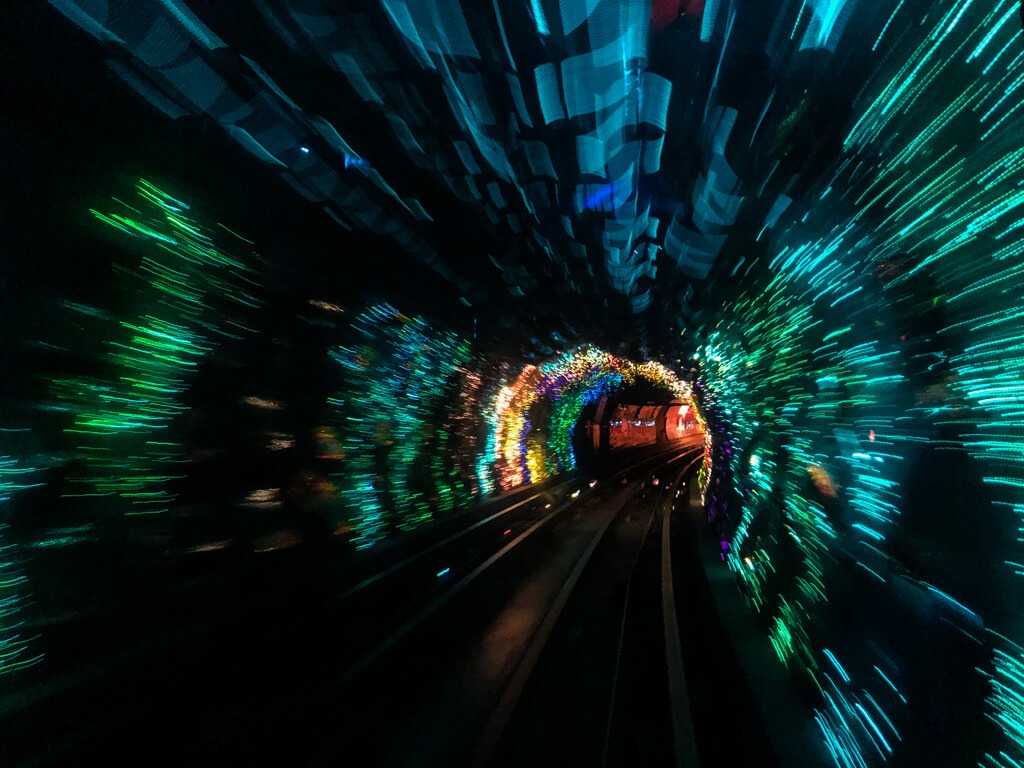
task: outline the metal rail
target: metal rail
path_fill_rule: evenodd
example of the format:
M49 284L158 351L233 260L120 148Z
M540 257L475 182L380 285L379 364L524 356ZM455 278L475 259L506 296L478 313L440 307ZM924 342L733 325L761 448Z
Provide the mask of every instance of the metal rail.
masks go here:
M568 498L466 574L451 583L424 606L405 619L398 628L353 661L342 661L318 670L315 680L310 679L295 686L291 691L246 719L244 723L216 740L223 745L242 735L261 721L291 703L296 705L305 697L307 685L326 685L331 692L339 692L396 645L483 574L566 511L587 500L600 489L606 488L620 478L645 466L665 462L667 456L677 452L681 454L669 458L667 464L676 461L691 453L690 447L677 446L672 449L644 459L620 470L599 484L584 487L579 495ZM327 607L335 610L348 599L421 561L427 556L455 543L467 533L520 507L553 489L549 489L510 506L448 537L426 549L402 560L383 573L365 579L330 601ZM563 488L581 480L575 479L569 482L555 487Z
M343 677L343 682L348 682L396 644L441 607L447 603L504 557L569 509L589 498L595 491L595 486L591 486L586 492L567 500L532 525L432 600L423 608L403 623L396 631L353 664ZM641 466L664 460L664 453L636 463L615 473L605 484L611 482ZM583 566L607 528L604 526L584 556ZM432 551L459 538L461 532L427 550ZM421 558L413 555L400 565L404 566ZM671 459L666 463L673 463L689 453Z
M593 535L586 549L559 591L540 626L534 634L507 685L478 742L473 764L481 768L489 764L532 672L564 608L597 547L621 512L637 492L638 488L633 488L619 500L615 513L610 515ZM701 448L696 448L669 459L664 466L689 457ZM617 473L616 477L636 468L639 464ZM696 463L697 459L683 470L683 475Z
M671 535L671 515L679 494L678 488L683 481L684 471L673 485L669 501L662 514L662 531L661 554L662 609L665 635L665 644L674 748L675 764L676 768L696 768L699 762L682 651L676 606L672 568Z

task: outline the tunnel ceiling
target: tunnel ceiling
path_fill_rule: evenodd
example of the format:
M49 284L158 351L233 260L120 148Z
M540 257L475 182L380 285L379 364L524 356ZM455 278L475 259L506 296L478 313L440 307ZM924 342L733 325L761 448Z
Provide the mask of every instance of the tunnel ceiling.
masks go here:
M51 5L92 39L106 72L175 124L199 123L211 143L229 144L337 231L372 232L418 261L442 281L461 311L474 315L487 307L530 328L558 326L598 342L617 337L649 357L680 353L680 334L698 331L718 302L760 269L770 241L814 208L833 206L838 227L853 204L844 192L825 199L857 162L862 186L872 181L863 167L888 134L854 135L860 104L892 75L892 52L927 44L923 31L945 24L945 4L908 0L898 4L842 0L542 0L462 2L455 0L342 0L106 2L51 0ZM347 266L354 271L373 268L389 250L370 248Z

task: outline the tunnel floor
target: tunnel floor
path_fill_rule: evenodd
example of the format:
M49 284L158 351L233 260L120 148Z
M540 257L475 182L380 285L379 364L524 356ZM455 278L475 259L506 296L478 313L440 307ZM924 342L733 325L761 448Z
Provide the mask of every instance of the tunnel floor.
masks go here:
M100 628L76 635L111 638L114 655L83 645L69 661L75 673L7 709L3 717L4 753L10 764L61 765L71 757L128 765L143 755L147 764L222 764L241 759L255 763L327 765L351 759L362 765L381 765L674 764L664 628L659 599L660 530L677 477L685 494L675 515L673 536L684 655L701 764L734 766L714 726L717 709L741 707L750 714L745 753L774 764L748 687L727 644L718 644L716 607L693 584L703 578L689 548L693 532L686 518L697 443L673 462L651 458L629 471L608 469L594 487L578 478L496 501L496 508L520 505L518 519L502 518L449 553L444 550L391 583L375 581L373 595L340 595L328 585L365 584L378 578L326 571L294 559L218 572L198 582L186 583L150 605L165 617L161 627L155 615L147 635L138 615L105 616ZM40 727L64 718L70 726L39 751ZM487 560L534 527L536 531L493 564ZM450 597L444 593L479 569L480 573ZM130 628L134 639L126 645L117 636ZM400 561L401 549L389 552L384 562ZM158 752L152 746L162 733L167 740ZM712 642L694 648L697 634Z
M697 749L702 765L776 765L744 674L723 634L694 545L690 492L699 451L696 444L681 454L646 460L631 470L608 470L594 483L575 480L497 501L498 509L537 497L451 549L441 549L408 572L373 583L373 594L359 595L356 573L334 583L356 585L332 594L321 570L297 576L300 561L220 573L164 594L153 604L185 625L153 627L146 636L136 616L108 617L102 633L113 638L126 623L134 624L134 646L105 657L93 648L78 649L89 680L64 679L65 687L36 692L39 700L8 708L2 719L5 759L12 764L60 765L70 758L116 764L221 764L242 760L253 764L468 765L675 765L676 756L669 703L660 574L661 530L666 514L673 515L672 551L682 644ZM744 712L744 739L728 739L718 723L726 710ZM39 729L63 718L69 724L39 752ZM395 548L382 562L401 564L403 553ZM162 733L171 740L153 750Z

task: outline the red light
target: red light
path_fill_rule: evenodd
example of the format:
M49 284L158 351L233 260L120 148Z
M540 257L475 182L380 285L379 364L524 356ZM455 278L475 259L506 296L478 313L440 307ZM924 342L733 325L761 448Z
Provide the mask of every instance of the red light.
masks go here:
M869 433L869 441L875 441L875 434L874 430L870 430Z
M503 535L508 535L511 533L511 529L507 529L504 533Z

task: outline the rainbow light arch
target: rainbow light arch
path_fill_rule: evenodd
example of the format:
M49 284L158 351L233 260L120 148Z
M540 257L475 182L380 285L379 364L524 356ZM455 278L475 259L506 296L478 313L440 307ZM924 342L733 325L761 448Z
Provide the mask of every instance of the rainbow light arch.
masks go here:
M484 492L508 490L522 484L537 482L577 466L572 445L572 431L585 407L625 385L630 385L642 380L667 390L674 398L691 403L690 385L677 378L671 370L656 362L635 363L594 347L585 346L559 355L540 366L526 365L514 379L507 379L494 388L484 411L487 428L486 447L477 465L480 485ZM533 423L534 418L546 416L542 423Z

